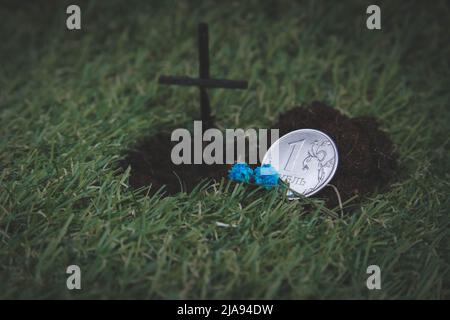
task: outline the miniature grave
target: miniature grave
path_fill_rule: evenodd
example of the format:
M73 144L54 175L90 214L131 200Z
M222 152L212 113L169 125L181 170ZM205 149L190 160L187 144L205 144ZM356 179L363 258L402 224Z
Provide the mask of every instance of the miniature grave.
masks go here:
M339 151L339 163L336 173L330 183L334 188L326 187L313 197L324 198L329 207L335 207L338 203L337 191L342 202L375 192L388 186L394 176L396 165L396 158L393 145L387 134L381 130L378 121L372 117L364 117L350 118L342 114L337 110L320 102L314 102L308 105L293 108L280 115L277 123L271 127L280 129L280 137L291 131L304 128L316 129L328 134L334 141ZM171 160L171 151L176 142L171 141L170 131L159 133L151 137L145 138L138 142L133 149L128 151L121 163L122 168L131 168L129 183L134 188L151 187L150 192L155 192L162 187L166 196L182 191L187 193L203 180L218 181L227 177L227 172L230 166L225 164L186 164L174 165ZM240 80L228 80L212 79L209 74L208 29L207 24L199 24L199 78L164 76L159 77L159 84L194 86L200 87L200 108L204 129L214 127L215 121L211 113L211 109L207 90L211 88L247 89L247 82Z

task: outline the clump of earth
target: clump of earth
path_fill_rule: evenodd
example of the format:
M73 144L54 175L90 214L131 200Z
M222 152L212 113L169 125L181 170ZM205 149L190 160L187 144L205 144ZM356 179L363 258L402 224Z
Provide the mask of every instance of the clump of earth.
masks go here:
M350 118L345 115L321 102L314 102L307 106L294 108L279 116L279 120L274 127L280 129L280 136L296 129L307 128L320 130L330 136L338 147L339 161L335 175L329 183L336 187L343 202L355 196L367 195L388 186L394 176L397 163L393 144L387 133L380 129L380 124L376 118L367 116ZM333 188L326 187L313 196L323 198L331 205L337 204L337 195Z
M337 170L333 178L329 183L335 187L339 194L342 202L354 198L358 198L386 188L392 180L395 172L397 162L393 144L387 133L380 129L380 124L376 118L370 117L360 117L350 118L337 110L321 102L314 102L309 105L295 107L279 115L278 122L271 127L280 129L280 136L299 129L316 129L325 133L333 139L337 147L339 155L339 162ZM181 191L188 192L205 179L219 181L227 176L227 172L230 166L225 164L201 165L186 164L176 165L171 162L171 152L173 147L177 142L170 142L170 133L160 133L154 136L144 139L137 143L135 147L127 153L120 165L125 169L131 167L129 184L134 188L138 188L152 186L150 190L155 192L162 187L167 196ZM328 206L333 207L339 203L335 188L326 187L312 197L324 198Z

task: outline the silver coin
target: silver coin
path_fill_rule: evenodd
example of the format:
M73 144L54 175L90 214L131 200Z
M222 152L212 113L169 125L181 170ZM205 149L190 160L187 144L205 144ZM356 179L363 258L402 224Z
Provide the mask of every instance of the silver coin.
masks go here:
M292 199L296 197L295 193L308 197L316 193L326 186L335 174L338 163L338 152L335 144L331 138L323 132L312 129L299 129L291 132L283 136L272 144L263 159L262 164L271 164L277 171L280 175L280 179L289 184L290 189L296 193L288 192L288 197Z

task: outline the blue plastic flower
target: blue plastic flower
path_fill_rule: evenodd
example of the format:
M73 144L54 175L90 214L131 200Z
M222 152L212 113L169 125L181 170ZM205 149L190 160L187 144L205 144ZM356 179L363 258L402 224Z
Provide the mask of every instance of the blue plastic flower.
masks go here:
M267 189L270 189L275 186L278 185L279 181L279 175L277 171L269 164L265 164L260 167L255 168L255 183L264 187Z
M244 182L249 183L253 175L253 170L245 163L235 163L228 172L228 176L230 180L238 182Z

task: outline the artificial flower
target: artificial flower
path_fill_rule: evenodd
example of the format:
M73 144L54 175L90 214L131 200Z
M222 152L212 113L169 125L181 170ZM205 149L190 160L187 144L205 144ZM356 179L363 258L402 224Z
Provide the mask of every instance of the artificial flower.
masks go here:
M253 170L245 163L235 163L228 172L228 176L230 180L237 182L242 182L249 183L253 175Z
M279 175L277 171L269 164L265 164L260 167L257 167L254 171L255 175L254 180L255 178L255 183L264 187L267 189L270 189L275 186L279 184Z

